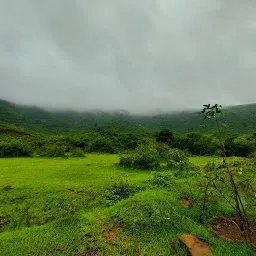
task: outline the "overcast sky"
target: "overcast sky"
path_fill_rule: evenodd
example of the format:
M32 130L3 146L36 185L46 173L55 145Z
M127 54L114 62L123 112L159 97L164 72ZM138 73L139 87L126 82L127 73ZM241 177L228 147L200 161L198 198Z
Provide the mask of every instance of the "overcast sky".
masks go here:
M61 107L85 110L99 108L104 110L121 109L139 113L160 110L174 110L188 108L200 108L202 104L211 102L226 105L256 102L256 0L110 0L0 0L0 98L20 103L51 107Z

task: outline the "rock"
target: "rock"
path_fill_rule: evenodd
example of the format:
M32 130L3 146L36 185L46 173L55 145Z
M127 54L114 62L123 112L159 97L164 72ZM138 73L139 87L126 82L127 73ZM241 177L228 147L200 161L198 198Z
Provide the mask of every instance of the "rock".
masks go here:
M180 243L185 246L189 256L207 256L211 255L211 251L207 243L201 241L196 237L190 234L183 234L185 235L181 235L179 238Z

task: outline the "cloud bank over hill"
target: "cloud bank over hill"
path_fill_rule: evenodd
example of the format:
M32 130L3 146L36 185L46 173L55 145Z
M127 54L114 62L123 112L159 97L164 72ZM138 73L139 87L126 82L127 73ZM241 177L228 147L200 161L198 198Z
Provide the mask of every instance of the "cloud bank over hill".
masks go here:
M144 113L158 109L166 111L200 107L204 103L238 104L255 102L256 85L256 18L254 1L222 0L209 1L201 0L128 0L97 0L93 1L75 0L46 0L42 1L28 0L2 0L0 4L0 98L11 100L19 103L58 108L71 108L79 110L96 109L110 110L117 109L124 109L134 113Z

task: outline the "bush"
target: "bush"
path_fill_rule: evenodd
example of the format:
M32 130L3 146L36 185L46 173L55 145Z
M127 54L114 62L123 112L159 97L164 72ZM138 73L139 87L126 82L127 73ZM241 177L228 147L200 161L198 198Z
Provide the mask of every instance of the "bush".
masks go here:
M72 150L71 153L71 157L81 157L81 158L85 157L84 151L83 150L79 148L76 148Z
M167 165L168 168L171 168L179 170L184 170L188 169L190 165L189 164L189 160L185 152L181 150L177 149L170 149L166 154L165 158Z
M253 153L254 149L253 140L249 140L245 137L242 136L237 138L235 137L233 137L229 138L224 141L226 151L226 155L229 156L247 157L249 156Z
M132 195L136 192L137 188L136 186L132 185L129 184L128 181L121 180L117 182L114 182L112 186L106 189L103 194L103 197L106 201L108 205L111 205L123 199L125 199Z
M65 157L66 150L65 146L58 143L54 143L56 144L48 144L44 146L43 145L43 149L41 153L41 156L52 157Z
M19 141L2 141L4 142L0 142L0 156L1 158L10 157L26 157L31 155L31 150L23 143Z
M160 187L168 187L173 184L172 180L170 175L164 173L160 173L156 172L155 174L154 172L152 179L151 178L150 182L153 186Z
M131 133L132 134L121 134L117 137L115 139L115 144L119 151L132 150L136 149L138 147L141 140L140 139L138 136Z
M149 144L147 145L141 145L136 149L125 155L121 156L119 164L121 166L134 168L143 169L156 169L160 167L160 157L157 150L155 149L154 145Z
M236 156L244 157L248 157L253 150L252 150L251 146L245 138L239 138L234 140L233 149L233 154Z
M166 156L170 149L170 147L166 144L162 143L158 143L156 146L156 151L157 149L159 156L162 158L160 159L165 159Z
M254 151L252 152L248 155L248 158L256 159L256 151Z
M156 141L160 143L164 143L170 145L173 143L174 139L173 133L168 129L162 129L160 132L155 134Z
M112 154L116 152L115 148L111 140L107 139L103 137L99 138L98 138L91 143L90 147L90 151L93 152L104 153L108 153Z

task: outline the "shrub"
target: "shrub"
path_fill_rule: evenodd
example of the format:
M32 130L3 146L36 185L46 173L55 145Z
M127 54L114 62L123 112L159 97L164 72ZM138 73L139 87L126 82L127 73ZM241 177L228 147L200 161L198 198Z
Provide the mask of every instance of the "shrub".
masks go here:
M93 152L104 153L108 153L112 154L116 152L116 151L113 144L111 140L107 139L108 138L100 137L102 138L98 138L91 143L90 147L90 151Z
M156 151L157 149L159 155L162 159L166 159L165 158L170 149L170 147L166 144L162 143L158 143L156 146Z
M160 132L155 134L156 141L160 143L164 143L170 145L173 143L174 139L173 133L168 129L162 129Z
M125 155L121 156L119 164L120 166L136 168L143 169L156 169L160 167L160 157L157 150L155 149L154 145L149 144L147 145L141 145L136 149Z
M140 141L140 139L137 135L130 133L132 134L121 134L117 137L115 139L115 144L117 148L121 151L128 150L132 150L136 149L139 145Z
M177 149L170 149L167 153L165 157L166 163L167 163L167 167L170 168L181 170L185 170L189 168L189 160L185 152L181 150Z
M66 149L64 145L57 143L53 143L55 144L48 144L43 147L41 154L41 156L52 157L65 157Z
M233 149L233 154L236 156L244 157L248 157L253 150L252 151L251 146L245 138L238 138L234 140Z
M4 142L0 142L0 156L1 158L10 157L26 157L31 155L31 150L23 143L19 141L2 141Z
M114 182L112 186L106 189L102 195L108 205L111 205L123 199L125 199L132 195L136 192L137 188L137 187L128 183L128 181L121 180L117 182Z
M248 158L256 159L256 151L254 151L248 155Z
M164 173L160 173L156 172L153 175L152 180L151 178L150 182L153 186L160 187L168 187L173 184L172 180L170 175Z
M85 157L84 151L83 150L79 148L76 148L72 150L71 153L71 157Z
M253 154L254 148L253 141L251 140L250 142L246 137L242 137L243 136L236 138L237 137L232 137L225 140L224 142L226 155L229 156L247 157L251 155L252 152Z

